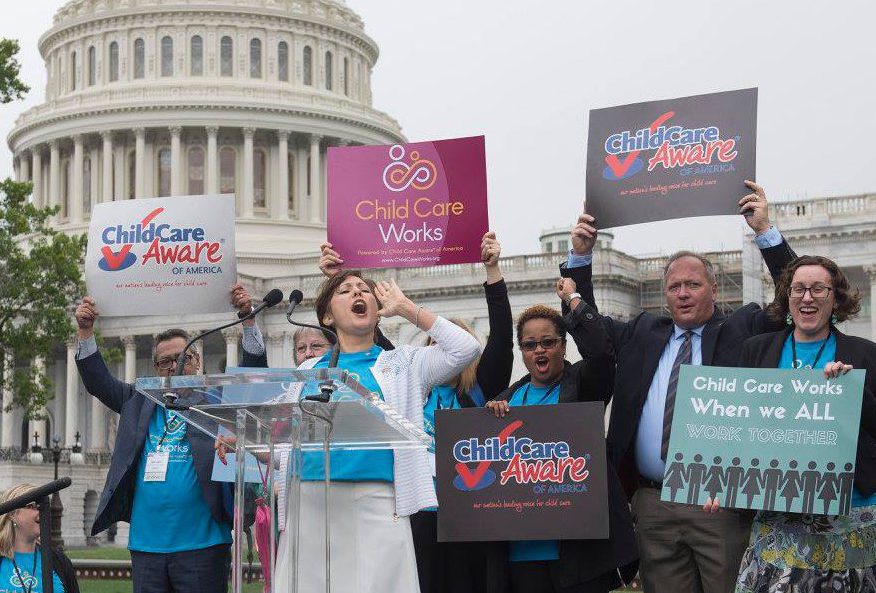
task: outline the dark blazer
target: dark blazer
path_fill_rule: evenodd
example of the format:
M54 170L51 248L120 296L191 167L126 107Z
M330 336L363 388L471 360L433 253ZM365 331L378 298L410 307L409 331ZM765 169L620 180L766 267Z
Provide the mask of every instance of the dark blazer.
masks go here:
M572 587L619 569L624 582L630 582L638 570L638 556L631 515L619 478L611 463L607 464L610 539L606 540L560 540L559 561L549 563L552 580L560 588ZM589 298L592 302L592 294L582 294L582 304L564 317L569 333L577 343L586 342L591 348L583 360L573 364L566 362L560 384L559 403L594 401L609 402L614 375L614 353L612 345L598 315L592 313L592 307L583 302ZM491 545L487 557L488 591L507 591L508 550L506 542ZM495 400L509 400L517 389L531 380L527 375L502 392Z
M617 467L630 496L637 486L638 472L633 456L635 447L631 447L637 432L642 410L662 353L670 338L674 325L671 318L642 312L627 323L601 316L616 355L617 367L614 381L612 409L608 438L610 458ZM751 336L778 329L780 325L770 320L763 309L755 303L749 303L728 316L716 310L704 328L702 338L702 365L737 366L739 352L744 341ZM762 250L762 255L774 279L778 276L784 266L797 256L784 240L781 245ZM583 289L592 291L591 266L568 268L561 266L561 274L574 279L583 296ZM577 342L582 353L590 351L591 345L586 342ZM591 313L598 315L594 307Z
M93 525L92 535L96 535L117 521L130 522L134 491L141 453L148 433L148 429L156 404L135 390L134 386L118 380L111 375L100 353L96 353L76 361L80 376L88 392L96 397L105 405L120 415L115 445L110 466ZM223 496L228 496L227 488L223 483L211 481L214 456L214 440L200 430L186 430L186 437L191 447L194 466L205 502L216 521L231 524L232 518L224 511Z
M835 360L849 364L858 369L864 369L866 373L856 457L855 487L862 495L869 496L876 491L876 343L862 338L845 335L834 327L833 331L836 338L836 351ZM780 360L784 344L791 330L787 328L780 331L752 337L743 344L738 366L750 368L776 368Z

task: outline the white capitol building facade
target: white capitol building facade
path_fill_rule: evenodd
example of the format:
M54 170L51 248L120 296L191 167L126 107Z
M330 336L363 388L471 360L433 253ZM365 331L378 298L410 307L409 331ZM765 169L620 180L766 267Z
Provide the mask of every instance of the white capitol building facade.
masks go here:
M143 197L233 193L237 196L236 242L239 275L255 298L274 288L303 290L306 299L295 315L302 321L313 321L312 301L321 278L316 268L318 245L325 237L325 153L329 146L404 142L399 123L371 106L370 75L379 53L376 43L365 34L362 20L339 0L73 0L60 9L39 43L47 74L45 103L22 113L8 139L18 180L33 181L35 204L61 207L53 226L67 233L85 233L94 204ZM72 446L79 431L84 454L80 465L62 463L60 474L74 476L74 486L63 492L63 536L68 546L85 543L115 437L115 415L83 389L75 367L76 340L72 339L44 363L55 388L45 420L27 421L20 410L2 413L0 424L0 490L23 480L40 483L51 479L51 465L30 462L26 453L36 431L44 447L46 433L58 437L62 446ZM876 336L869 299L876 291L876 194L773 204L773 220L800 253L820 253L837 259L866 296L861 319L846 324L846 331L868 337ZM463 318L484 337L488 331L481 265L374 271L377 278L393 276L415 301L445 316ZM635 257L613 249L611 233L603 233L594 256L594 279L600 309L624 319L642 309L659 310L661 257ZM178 326L197 333L231 319L227 316L179 316L102 319L97 326L103 337L124 355L110 367L126 382L151 373L151 338L164 328ZM515 314L535 303L556 303L553 287L568 239L567 228L543 233L537 254L503 257L502 264ZM734 307L751 300L765 302L771 289L756 251L746 239L744 250L709 254L718 267L723 306ZM292 359L292 330L281 311L270 311L260 319L271 366L288 366ZM224 358L232 365L239 359L239 333L231 331L202 345L206 372L217 372ZM414 327L385 319L383 332L399 344L423 339ZM126 544L126 525L119 525L117 543ZM516 361L515 378L523 372Z

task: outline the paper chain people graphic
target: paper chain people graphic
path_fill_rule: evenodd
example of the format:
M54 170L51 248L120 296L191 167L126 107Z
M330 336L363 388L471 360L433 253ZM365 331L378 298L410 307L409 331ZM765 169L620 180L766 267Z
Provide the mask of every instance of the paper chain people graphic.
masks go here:
M843 471L836 471L836 465L832 462L827 463L823 471L819 471L815 461L810 461L804 470L799 470L797 460L791 460L786 469L781 469L778 459L772 459L767 466L761 470L759 458L752 458L746 468L739 457L734 457L729 467L724 467L721 456L714 457L712 466L704 464L702 455L695 454L692 462L684 463L684 455L677 451L674 462L667 464L663 487L669 488L671 501L698 505L701 491L713 499L718 498L726 508L740 506L739 496L745 496L744 508L752 508L755 497L762 496L762 509L776 511L777 498L784 498L784 512L790 512L795 500L801 499L802 506L799 512L806 514L828 514L832 502L838 500L838 514L847 515L850 510L854 478L853 465L846 462ZM686 500L675 501L680 490L686 490ZM823 510L815 508L817 499L823 502Z

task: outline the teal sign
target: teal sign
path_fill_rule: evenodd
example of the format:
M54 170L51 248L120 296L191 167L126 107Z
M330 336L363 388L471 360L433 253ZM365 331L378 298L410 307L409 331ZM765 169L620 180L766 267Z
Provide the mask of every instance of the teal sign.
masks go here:
M847 515L850 510L865 371L854 370L836 379L825 379L822 370L746 369L686 365L681 368L661 499L667 502L703 505L708 497L720 500L721 506L809 514Z

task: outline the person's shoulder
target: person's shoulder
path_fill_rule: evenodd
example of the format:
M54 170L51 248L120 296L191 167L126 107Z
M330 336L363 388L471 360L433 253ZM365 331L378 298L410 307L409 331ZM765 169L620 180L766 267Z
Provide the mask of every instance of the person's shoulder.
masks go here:
M777 340L781 340L785 339L786 330L785 329L777 331L764 333L753 336L746 339L743 344L744 346L757 349L762 348L772 343Z
M837 331L837 337L838 341L844 341L848 344L855 350L872 357L876 357L876 343L868 339L862 337L845 334Z

